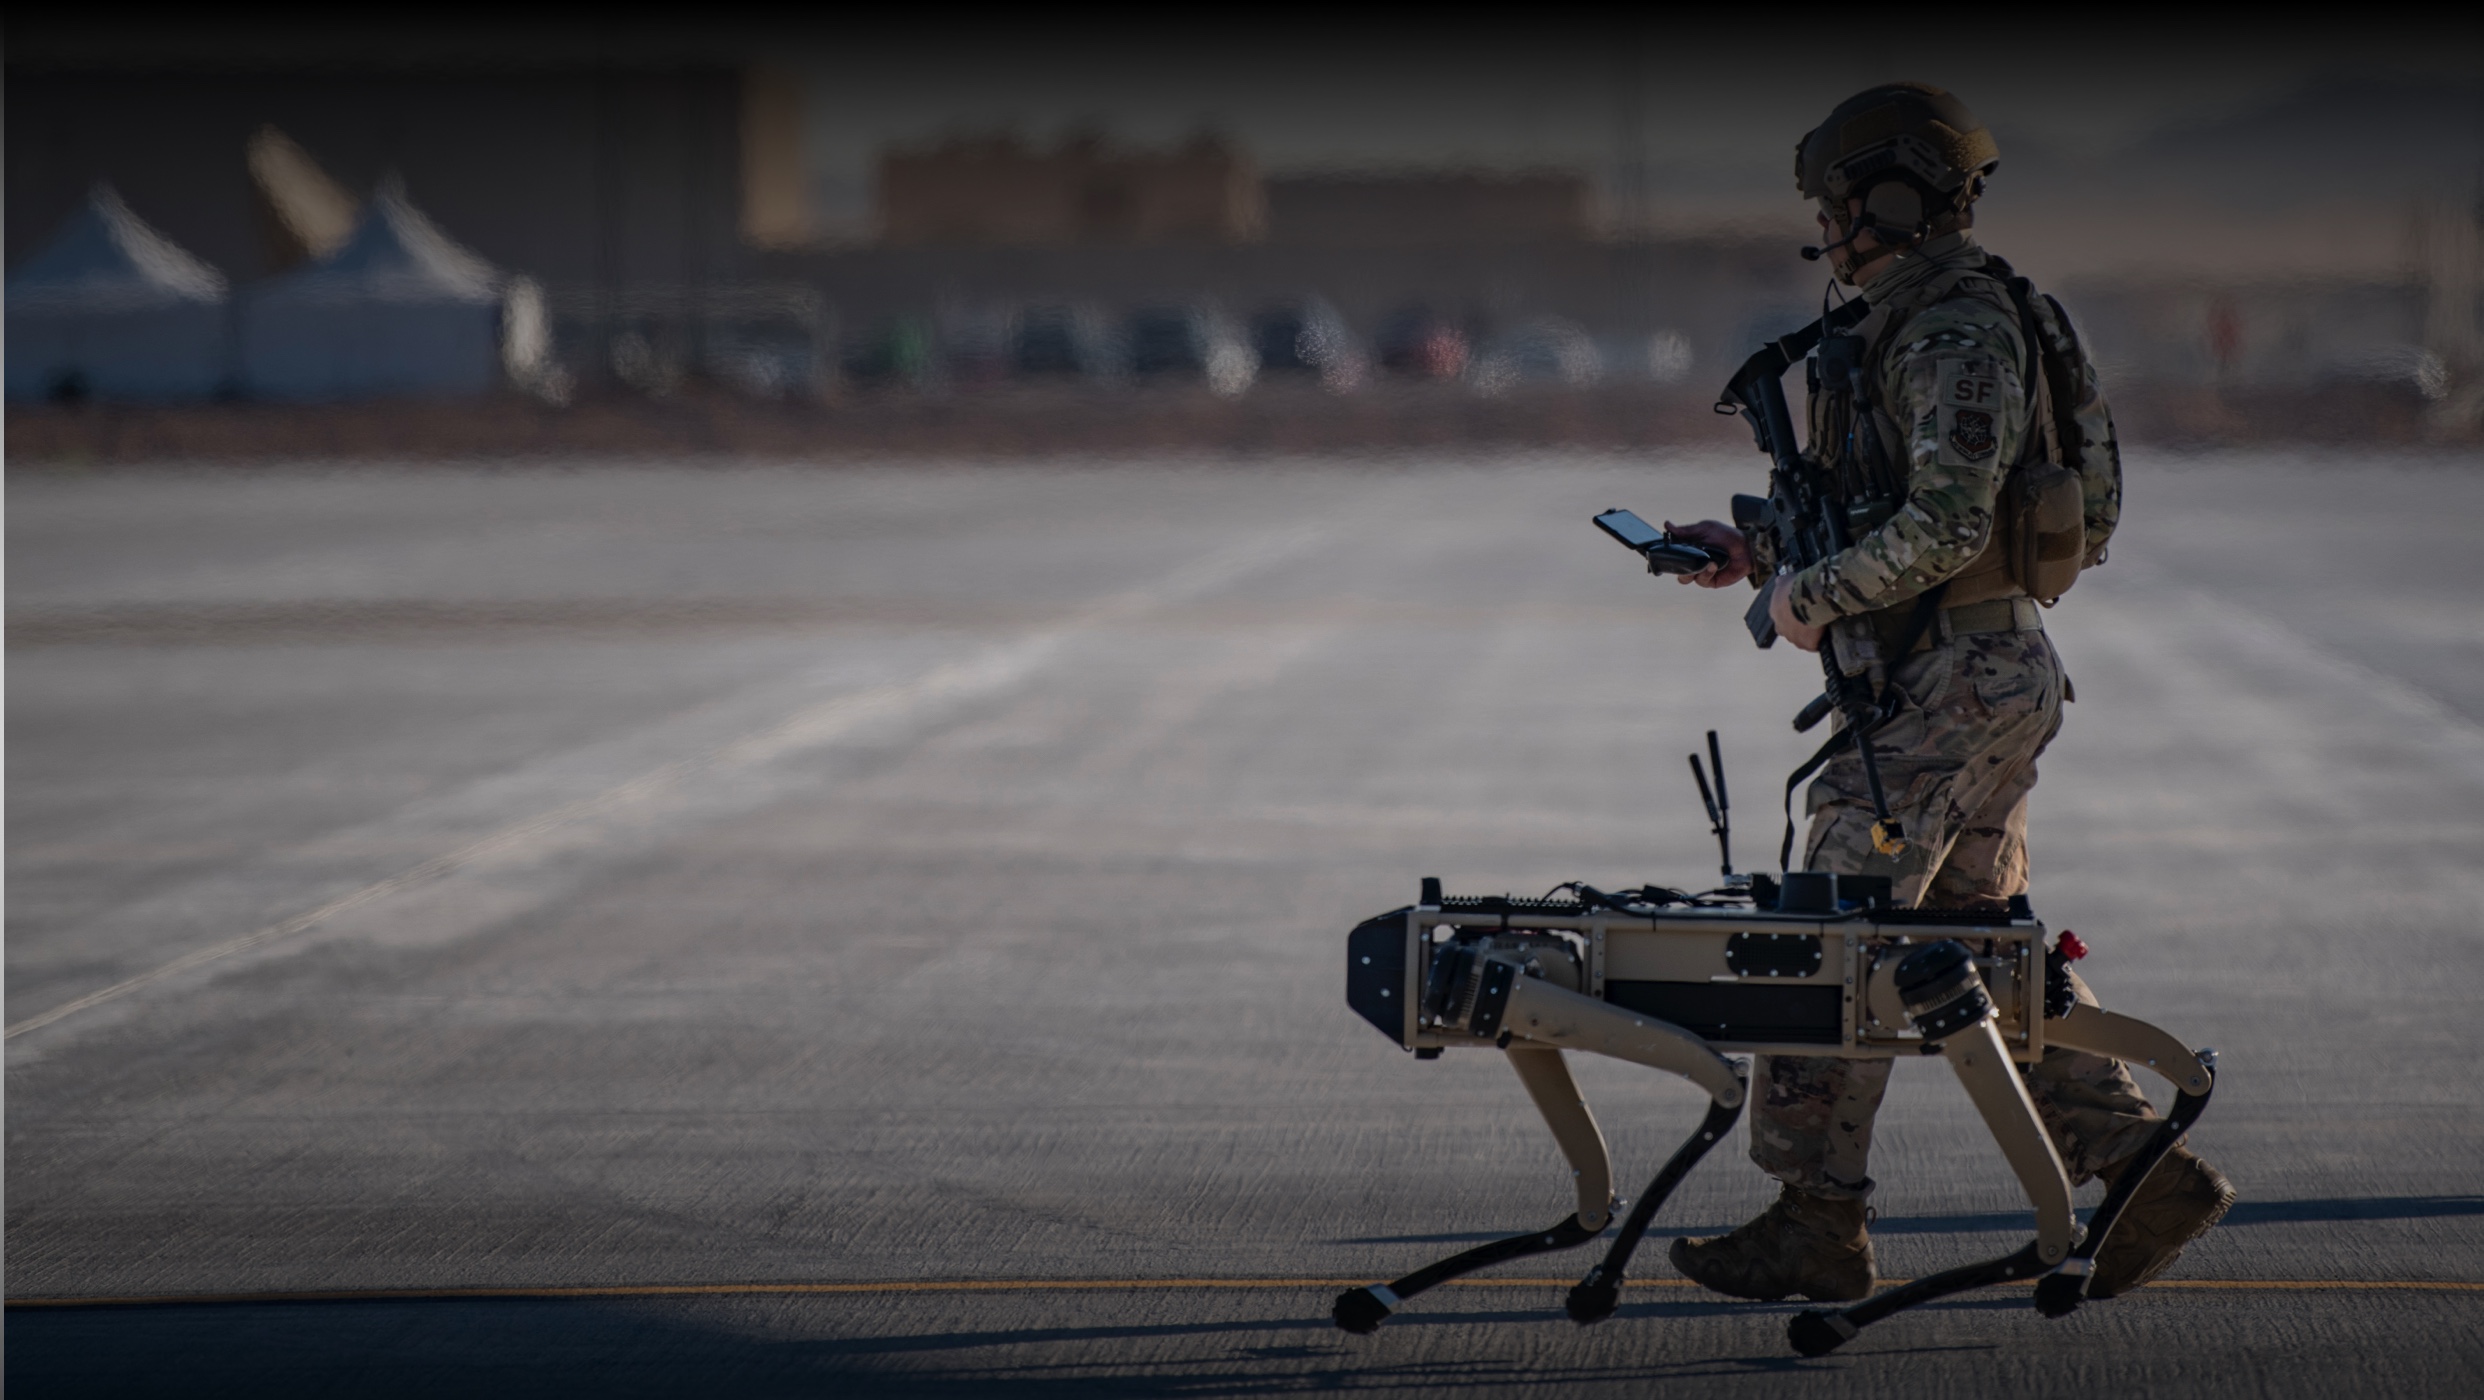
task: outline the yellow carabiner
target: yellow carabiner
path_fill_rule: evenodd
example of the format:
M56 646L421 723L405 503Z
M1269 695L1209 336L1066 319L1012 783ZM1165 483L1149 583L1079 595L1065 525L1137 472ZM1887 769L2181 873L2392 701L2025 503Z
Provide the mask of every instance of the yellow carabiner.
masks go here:
M1894 857L1907 848L1902 827L1895 818L1884 821L1875 821L1870 830L1875 851L1882 856Z

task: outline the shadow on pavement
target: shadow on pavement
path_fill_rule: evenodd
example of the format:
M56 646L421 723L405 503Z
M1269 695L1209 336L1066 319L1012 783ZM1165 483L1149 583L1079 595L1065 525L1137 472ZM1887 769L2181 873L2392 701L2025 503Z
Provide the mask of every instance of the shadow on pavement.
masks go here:
M2404 1196L2396 1197L2347 1197L2255 1202L2247 1198L2237 1203L2225 1216L2222 1226L2479 1216L2484 1214L2484 1196Z
M2266 1201L2242 1200L2224 1217L2224 1226L2484 1216L2484 1196L2441 1196L2340 1197ZM2028 1228L2031 1217L2025 1210L1925 1216L1876 1216L1871 1229L1878 1234L1961 1234L2021 1231ZM1329 1243L1354 1246L1479 1243L1501 1238L1515 1231L1483 1231L1344 1238ZM1648 1230L1650 1237L1718 1235L1734 1228L1734 1224L1676 1225L1659 1223Z
M486 1302L181 1306L16 1313L9 1318L7 1385L18 1394L79 1397L458 1396L820 1396L1186 1397L1351 1391L1448 1394L1653 1380L1683 1374L1796 1370L1811 1364L1781 1356L1611 1365L1547 1364L1543 1358L1386 1360L1340 1336L1319 1316L1147 1325L1045 1327L826 1338L791 1337L753 1317L706 1319L602 1302ZM1558 1314L1539 1309L1399 1318L1392 1330L1558 1321ZM1630 1308L1649 1318L1683 1311L1676 1305Z
M1590 1365L1528 1345L1489 1344L1485 1355L1446 1360L1435 1340L1478 1329L1545 1326L1572 1335L1549 1294L1541 1307L1414 1307L1389 1322L1389 1346L1340 1337L1325 1319L1326 1292L1315 1290L1277 1315L1061 1325L902 1328L803 1299L753 1298L725 1307L677 1301L489 1300L212 1304L12 1311L7 1318L6 1385L18 1394L54 1396L289 1396L786 1395L1187 1397L1342 1391L1480 1394L1705 1378L1746 1380L1851 1363L1883 1345L1815 1363L1776 1353L1659 1358L1639 1353ZM2228 1226L2484 1216L2484 1196L2324 1197L2239 1204ZM1640 1297L1622 1307L1619 1319L1697 1324L1791 1310L1718 1300ZM2024 1228L2017 1212L1881 1220L1879 1230L1928 1234ZM2025 1311L2025 1297L1986 1294L1945 1301L1926 1312ZM1414 1236L1375 1242L1446 1242L1466 1236ZM1934 1346L1933 1351L1987 1351L1991 1347Z

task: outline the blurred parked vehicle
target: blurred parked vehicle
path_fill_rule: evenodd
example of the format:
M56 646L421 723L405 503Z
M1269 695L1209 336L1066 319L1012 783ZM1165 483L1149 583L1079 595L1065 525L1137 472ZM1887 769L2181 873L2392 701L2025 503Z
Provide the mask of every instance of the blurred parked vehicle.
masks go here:
M1023 310L1017 322L1014 350L1015 368L1021 376L1041 378L1063 376L1097 379L1116 377L1123 367L1123 354L1106 318L1090 306L1064 304L1036 304Z
M919 388L929 385L935 377L936 365L930 328L920 317L899 317L860 337L848 350L844 365L847 377L861 384L901 384Z
M1595 336L1593 341L1607 380L1652 382L1661 385L1679 385L1688 379L1696 361L1690 339L1678 330L1665 329L1652 332L1617 332Z
M610 370L615 382L630 390L654 398L667 397L681 389L687 380L687 350L673 328L624 322L610 337Z
M1689 336L1678 330L1660 330L1649 336L1646 345L1646 368L1649 377L1658 383L1673 384L1682 382L1688 378L1696 362Z
M1125 329L1129 371L1140 380L1197 377L1218 396L1231 397L1246 391L1260 369L1258 359L1235 325L1205 306L1170 306L1142 309L1130 315Z
M1010 378L1014 365L1014 321L1006 306L945 305L935 315L935 335L938 353L948 384L962 388L990 387Z
M1397 312L1384 322L1377 340L1380 367L1391 372L1429 379L1451 379L1463 372L1469 355L1469 341L1465 334L1447 320L1426 308L1414 307Z
M717 379L747 397L764 400L815 399L829 388L827 367L820 362L816 344L777 327L736 325L710 328L706 356Z
M1358 386L1367 376L1366 356L1339 313L1324 298L1310 296L1267 309L1254 319L1251 340L1263 372L1315 374L1328 389L1342 391Z
M1524 384L1555 385L1576 388L1592 385L1602 377L1603 361L1592 339L1576 324L1554 318L1539 318L1494 339L1476 361L1468 378L1478 392L1488 394L1503 392Z
M565 288L546 293L539 337L567 355L557 367L529 382L511 370L512 380L556 403L580 383L599 389L619 388L659 398L700 380L761 399L810 399L826 391L840 378L840 349L835 317L812 288L790 283L674 284L641 283L619 288ZM519 316L504 317L504 342L525 324Z
M2449 369L2441 357L2416 344L2388 344L2332 355L2314 376L2317 381L2333 384L2353 384L2404 390L2428 402L2446 399L2452 386Z

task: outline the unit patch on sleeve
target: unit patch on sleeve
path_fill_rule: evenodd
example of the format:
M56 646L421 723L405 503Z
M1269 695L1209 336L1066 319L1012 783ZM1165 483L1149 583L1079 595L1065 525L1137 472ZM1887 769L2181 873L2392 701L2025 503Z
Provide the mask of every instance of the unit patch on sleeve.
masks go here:
M1946 360L1941 364L1937 382L1940 456L1954 465L1978 465L1993 456L2000 444L1999 412L2008 392L1995 364L1981 357Z
M1946 437L1947 444L1960 456L1971 461L1981 459L1991 454L1997 445L1993 416L1988 412L1962 408L1953 410L1951 425Z

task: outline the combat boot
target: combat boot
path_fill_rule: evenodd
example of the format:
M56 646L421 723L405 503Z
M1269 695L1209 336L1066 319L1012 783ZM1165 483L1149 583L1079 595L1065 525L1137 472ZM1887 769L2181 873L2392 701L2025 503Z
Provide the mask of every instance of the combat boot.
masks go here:
M2159 1276L2174 1263L2186 1245L2219 1222L2238 1197L2234 1188L2219 1171L2179 1145L2168 1153L2137 1191L2096 1256L2087 1296L2105 1299L2138 1288ZM2117 1181L2128 1160L2098 1172L2109 1186Z
M1813 1301L1851 1301L1869 1296L1876 1282L1864 1201L1807 1194L1788 1184L1769 1210L1725 1236L1704 1240L1676 1239L1669 1256L1681 1274L1712 1290L1737 1298L1772 1302L1796 1292Z

